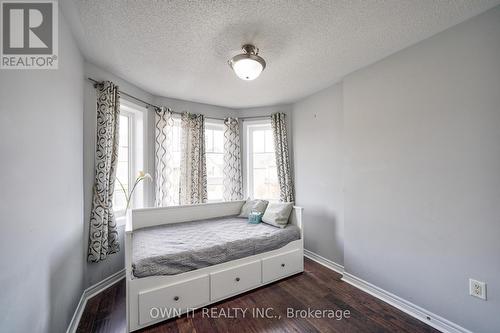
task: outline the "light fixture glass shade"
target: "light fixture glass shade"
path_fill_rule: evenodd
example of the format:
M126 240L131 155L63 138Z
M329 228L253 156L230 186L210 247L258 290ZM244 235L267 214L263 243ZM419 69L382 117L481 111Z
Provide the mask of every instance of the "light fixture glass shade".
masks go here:
M266 63L263 58L258 55L258 50L254 45L247 44L242 47L244 53L234 56L229 62L230 65L235 73L240 79L245 80L253 80L257 78L266 67Z
M261 73L264 67L257 61L249 58L245 58L235 62L232 67L235 73L240 79L247 80L253 80L257 78Z

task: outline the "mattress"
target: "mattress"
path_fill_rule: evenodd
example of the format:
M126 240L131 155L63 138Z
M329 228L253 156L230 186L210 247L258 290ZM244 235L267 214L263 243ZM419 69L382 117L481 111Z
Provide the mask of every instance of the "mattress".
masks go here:
M285 228L279 228L262 223L258 224L249 224L246 218L233 217L227 217L164 225L146 228L134 231L132 255L133 275L137 278L160 275L173 275L273 250L280 248L292 241L300 239L300 230L297 226L289 225Z

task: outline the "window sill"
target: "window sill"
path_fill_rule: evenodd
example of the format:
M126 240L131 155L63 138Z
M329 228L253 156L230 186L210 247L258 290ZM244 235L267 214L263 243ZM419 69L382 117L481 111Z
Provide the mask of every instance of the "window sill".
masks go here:
M124 214L123 216L119 216L115 218L116 221L116 225L119 226L124 226L126 223L126 217Z
M224 202L224 200L222 199L218 199L216 200L207 200L206 203L213 203Z

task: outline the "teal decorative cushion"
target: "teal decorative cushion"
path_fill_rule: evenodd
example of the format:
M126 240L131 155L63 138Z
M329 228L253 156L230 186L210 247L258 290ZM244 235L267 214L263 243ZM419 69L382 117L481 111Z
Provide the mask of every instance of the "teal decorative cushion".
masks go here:
M248 216L248 222L251 224L257 224L261 223L262 219L263 213L257 212L251 212Z
M256 199L252 200L249 198L242 207L241 210L239 217L243 217L245 218L249 217L250 212L254 212L252 211L264 213L265 210L268 204L268 202L269 201Z

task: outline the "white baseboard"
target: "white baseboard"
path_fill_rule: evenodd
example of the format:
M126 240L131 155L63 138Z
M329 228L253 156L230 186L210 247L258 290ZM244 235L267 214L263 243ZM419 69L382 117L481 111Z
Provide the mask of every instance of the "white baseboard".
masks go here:
M352 285L357 288L362 290L393 306L415 318L445 333L472 333L472 332L444 318L422 308L385 290L378 287L351 274L344 272L343 275L342 280Z
M344 274L344 266L341 265L323 257L313 252L306 249L304 249L304 256L340 274Z
M311 251L304 249L304 256L334 271L343 275L342 280L393 306L415 318L445 333L472 333L472 332L442 317L424 309L412 303L378 287L351 274L345 272L344 267Z
M88 300L102 291L113 285L125 277L125 269L122 269L103 280L91 286L84 290L81 297L73 316L67 329L66 333L75 333L79 323L87 302Z

